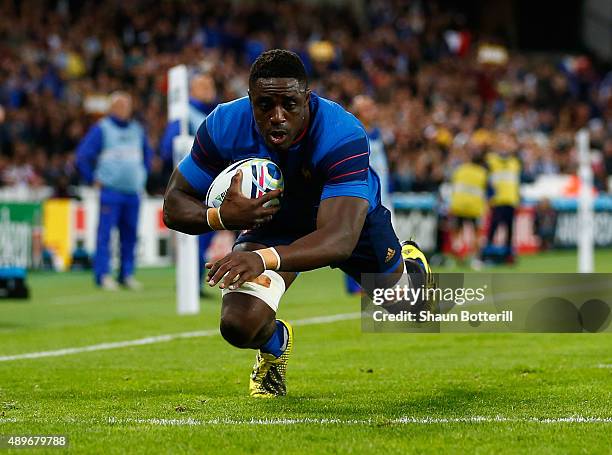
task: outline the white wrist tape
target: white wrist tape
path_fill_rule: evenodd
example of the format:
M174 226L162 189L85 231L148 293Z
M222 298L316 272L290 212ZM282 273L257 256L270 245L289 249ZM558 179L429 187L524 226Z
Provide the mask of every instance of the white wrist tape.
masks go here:
M222 221L219 208L208 208L206 211L206 220L209 227L213 230L227 230Z
M258 254L262 260L264 266L264 270L279 270L281 265L281 259L278 253L275 248L271 247L265 249L255 250L254 253Z

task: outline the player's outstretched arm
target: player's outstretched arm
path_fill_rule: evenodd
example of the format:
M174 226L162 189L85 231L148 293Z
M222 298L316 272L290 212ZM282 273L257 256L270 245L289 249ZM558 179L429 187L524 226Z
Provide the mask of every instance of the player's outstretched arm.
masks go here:
M185 233L194 235L208 232L212 230L207 221L206 212L208 208L202 203L203 195L193 188L177 168L175 169L170 179L164 198L164 205L163 209L164 223L170 228ZM275 198L279 198L282 193L278 190L270 191L260 198L256 199L245 198L240 191L242 179L242 172L238 171L232 179L231 185L219 210L219 214L225 228L234 230L249 229L270 221L272 217L278 210L279 206L264 207L265 203Z
M369 202L364 198L343 196L324 199L320 205L317 217L317 229L311 233L286 246L279 246L275 248L280 258L280 267L276 270L287 271L305 271L327 266L348 259L356 246L366 218L369 206ZM237 288L245 282L259 276L264 270L263 261L259 254L253 252L235 251L213 264L206 264L211 269L206 280L212 285L221 282L220 287Z

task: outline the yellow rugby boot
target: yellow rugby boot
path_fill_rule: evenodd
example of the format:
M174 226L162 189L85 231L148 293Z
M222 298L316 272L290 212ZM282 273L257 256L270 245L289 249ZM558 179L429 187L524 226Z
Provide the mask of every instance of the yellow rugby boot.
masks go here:
M286 370L287 362L292 350L294 337L292 326L287 322L283 320L277 319L287 328L287 341L286 346L281 356L277 358L272 354L258 351L250 378L249 387L251 397L266 398L286 395Z
M427 258L416 242L410 240L401 242L402 250L402 256L404 260L405 270L410 275L412 283L415 287L422 287L425 289L435 288L436 284L434 276L428 262ZM437 303L434 299L422 298L414 304L412 311L418 312L422 310L433 311L437 311Z
M433 286L433 275L426 256L417 244L417 243L411 240L401 242L402 251L401 249L402 256L405 262L418 265L421 272L423 272L426 276L426 281L427 287ZM414 269L410 267L407 267L407 273L415 273L419 269Z

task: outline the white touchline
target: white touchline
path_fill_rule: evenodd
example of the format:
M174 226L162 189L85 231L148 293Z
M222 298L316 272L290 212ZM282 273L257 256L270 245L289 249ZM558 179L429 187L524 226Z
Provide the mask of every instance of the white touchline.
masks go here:
M400 424L418 424L467 423L521 422L546 424L563 423L612 423L612 417L590 417L578 416L547 418L526 417L521 418L498 416L473 416L441 418L427 417L403 417L388 419L383 418L377 419L346 419L324 418L257 418L243 419L219 418L202 420L191 418L184 419L142 418L108 418L107 424L128 424L132 423L165 426L243 425L279 425L312 424L324 425L328 424L351 425L371 425L383 423Z
M146 418L119 418L109 417L107 423L112 425L123 424L145 424L157 426L195 426L218 425L286 425L306 424L327 425L370 425L382 423L391 424L422 424L463 423L521 422L556 423L566 422L581 423L589 423L602 422L601 418L590 418L576 417L556 419L510 418L499 416L486 417L482 416L469 416L454 418L410 417L404 417L389 419L346 419L324 418L257 418L243 419L219 418L202 420L193 418L181 419Z
M73 347L55 350L25 353L12 355L0 356L0 362L27 359L62 356L97 351L145 345L171 341L179 339L214 336L219 334L219 329L210 329L201 331L185 332L153 336L139 339L114 342L110 342L78 347ZM360 317L361 313L344 313L334 315L313 317L293 321L292 324L296 326L323 324L356 319Z
M160 426L195 426L218 425L286 425L306 424L325 425L375 425L383 423L388 424L418 424L422 425L435 424L472 423L497 423L501 422L550 424L561 423L612 423L612 417L590 417L578 416L546 418L528 417L518 418L498 416L473 416L440 418L428 417L403 417L388 419L383 418L377 419L346 419L324 418L257 418L243 419L219 418L202 420L193 418L181 419L146 418L119 418L109 417L107 423L112 425L131 424L144 424Z
M565 417L507 417L496 415L491 416L437 417L402 417L387 419L383 417L368 419L345 419L309 417L303 418L254 418L244 419L222 418L205 419L185 418L177 419L155 418L121 418L109 417L105 419L87 419L81 420L72 418L54 421L47 419L21 419L0 417L0 423L42 423L122 425L137 424L159 426L203 426L226 425L253 425L257 426L310 424L315 425L370 425L389 424L408 425L412 424L422 425L456 424L467 423L471 424L488 423L524 423L547 424L596 424L601 423L608 424L612 423L612 417L588 417L576 415Z

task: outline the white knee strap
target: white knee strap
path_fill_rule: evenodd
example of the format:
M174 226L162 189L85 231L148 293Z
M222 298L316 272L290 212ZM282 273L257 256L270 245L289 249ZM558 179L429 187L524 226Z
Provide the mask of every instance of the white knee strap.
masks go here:
M238 288L234 290L226 289L222 289L222 296L231 293L242 293L251 295L260 299L276 312L279 306L280 300L285 291L285 284L283 279L277 272L270 270L266 270L258 277L251 281L247 281Z

